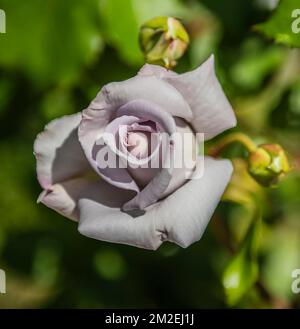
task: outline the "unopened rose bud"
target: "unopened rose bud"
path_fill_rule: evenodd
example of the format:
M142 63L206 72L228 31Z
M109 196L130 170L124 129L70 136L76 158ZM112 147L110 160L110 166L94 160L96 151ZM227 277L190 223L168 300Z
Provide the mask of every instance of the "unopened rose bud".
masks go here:
M145 56L146 61L153 64L158 64L166 66L167 68L171 68L175 66L177 62L176 62L185 52L189 43L189 37L184 27L177 19L170 17L156 17L146 22L141 28L139 38L141 48Z
M283 149L280 145L276 144L262 144L254 151L250 152L248 162L248 168L249 172L255 180L264 186L271 186L277 183L280 178L289 170L289 165L287 157Z

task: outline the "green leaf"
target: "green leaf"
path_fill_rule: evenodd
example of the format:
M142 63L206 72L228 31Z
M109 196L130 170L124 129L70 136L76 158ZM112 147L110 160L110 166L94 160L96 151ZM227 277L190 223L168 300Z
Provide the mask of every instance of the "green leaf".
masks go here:
M259 236L260 228L260 219L255 219L252 223L250 227L239 251L232 259L225 269L222 279L223 286L225 290L226 299L229 306L233 306L237 304L241 298L250 289L257 279L258 275L257 252L257 248Z
M256 25L256 29L261 32L266 36L273 39L278 43L293 47L300 47L300 5L299 0L281 0L278 6L275 10L271 16L269 20L263 23Z
M7 23L6 34L1 35L0 42L1 55L0 60L0 66L20 70L26 73L40 88L42 84L62 83L70 85L79 78L83 66L91 63L99 54L102 48L102 40L100 34L98 1L94 0L86 2L78 0L64 0L41 1L31 0L24 1L10 0L2 0L1 7L6 11Z

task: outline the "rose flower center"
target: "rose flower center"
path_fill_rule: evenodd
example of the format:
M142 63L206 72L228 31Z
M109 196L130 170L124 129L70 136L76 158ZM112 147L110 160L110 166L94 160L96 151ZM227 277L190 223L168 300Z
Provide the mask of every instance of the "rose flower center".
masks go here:
M127 149L130 154L138 159L142 159L147 157L151 155L151 132L141 131L132 131L127 133Z

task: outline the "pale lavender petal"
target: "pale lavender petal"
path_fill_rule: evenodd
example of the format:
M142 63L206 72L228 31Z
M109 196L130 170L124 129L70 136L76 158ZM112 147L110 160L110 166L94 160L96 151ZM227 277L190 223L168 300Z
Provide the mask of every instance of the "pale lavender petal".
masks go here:
M105 129L104 132L109 134L109 136L107 137L112 137L114 138L105 138L105 134L104 137L105 143L109 146L114 153L118 154L122 157L123 156L126 160L127 156L127 155L125 151L121 149L120 145L121 141L119 141L119 133L120 129L123 130L124 126L127 127L134 123L138 122L139 118L135 116L125 115L121 115L123 116L117 117L108 124Z
M193 119L190 121L196 132L205 133L205 139L209 139L219 134L225 130L234 127L236 124L236 118L231 106L216 76L214 66L214 57L212 56L196 70L175 76L168 76L163 79L167 81L179 91L188 102L193 113Z
M124 204L122 209L125 211L130 211L138 209L142 210L149 206L153 204L162 197L169 184L172 177L172 171L167 168L163 168L148 184L145 188L132 199L125 204Z
M37 203L41 202L48 207L56 211L60 214L70 219L74 220L78 220L78 214L77 203L80 195L86 191L92 183L88 178L75 178L67 181L55 184L50 187L42 192L39 197Z
M118 200L113 203L110 201L122 196L116 188L107 184L103 181L98 183L92 188L89 189L90 195L79 200L79 206L80 218L78 228L81 234L100 240L121 243L148 249L157 249L163 241L169 241L174 242L182 247L187 247L192 243L200 239L230 179L232 171L232 166L229 160L216 160L206 157L204 165L204 175L199 179L191 180L184 185L168 197L154 205L146 209L145 212L135 213L134 216L120 211L120 206L126 197L130 199L131 195L123 195L123 200Z
M212 216L231 177L233 168L230 160L216 160L209 157L205 157L204 162L204 167L203 176L198 179L192 179L164 200L158 206L156 215L157 217L156 230L164 233L166 240L173 242L185 248L200 239L209 221ZM203 161L201 156L199 162ZM201 168L201 163L199 163L199 168Z
M52 185L49 189L43 191L40 195L37 201L38 203L42 203L48 207L56 211L60 214L70 219L77 221L79 218L78 203L81 198L87 198L92 197L95 193L99 193L99 196L105 195L108 191L114 190L114 194L106 194L110 197L107 200L106 205L110 206L121 207L124 203L134 196L135 192L122 190L114 187L108 188L109 184L105 182L94 173L92 172L87 175L80 178L70 179L70 180Z
M174 120L171 115L167 112L165 112L163 108L159 105L154 102L149 100L140 99L136 99L129 102L122 106L116 111L116 115L119 116L127 115L128 116L134 116L144 120L149 120L153 121L157 123L161 126L164 131L170 134L176 131L176 128Z
M138 122L126 128L126 132L124 129L119 129L120 151L127 156L126 162L128 163L127 170L141 189L144 187L160 172L160 154L161 147L160 136L156 127L155 128L148 125L141 124ZM136 146L131 149L128 148L130 144ZM139 137L141 133L145 134L143 138ZM155 166L151 166L151 162L158 164ZM141 155L140 157L136 158L137 155ZM128 138L128 130L130 135ZM139 143L142 139L143 143ZM144 122L141 119L140 122Z
M176 161L175 161L171 179L169 184L167 188L163 193L162 197L168 196L185 183L192 175L197 161L198 153L199 149L198 144L201 141L196 141L196 137L190 125L185 121L179 118L175 118L176 127L176 131L179 135L183 143L179 143L174 147L175 157Z
M81 119L81 113L62 117L51 122L45 127L44 131L37 136L34 145L34 152L37 162L37 174L40 185L46 189L56 183L67 180L76 176L80 175L90 169L90 166L83 152L77 136L77 129Z
M104 241L127 244L141 248L152 249L157 249L162 242L161 235L154 227L155 217L155 212L150 212L136 218L120 210L120 208L126 199L132 198L132 194L130 195L129 191L122 191L113 186L101 181L89 189L89 196L84 197L79 200L79 205L80 217L78 229L80 233L88 237Z
M175 76L178 74L171 70L170 70L158 65L149 64L147 63L139 70L138 74L142 76L155 76L158 78L162 78Z
M90 104L90 108L98 110L103 108L110 107L114 109L136 99L141 99L151 101L160 106L165 111L169 113L173 116L181 117L187 120L191 120L193 114L187 102L178 90L168 83L154 76L149 76L137 75L137 76L121 82L113 82L105 85L99 93L94 101Z
M134 100L119 108L116 114L121 116L125 114L133 116L138 116L146 120L152 120L161 126L163 131L171 135L176 131L176 127L174 119L166 112L161 109L158 105L149 101L141 100ZM168 186L172 177L172 172L173 168L170 163L170 167L162 168L158 174L154 176L152 180L148 183L146 187L131 200L122 207L126 211L130 211L134 209L143 209L154 203L161 198ZM169 145L165 146L164 153L165 157L165 161L171 161L174 148Z
M114 118L115 112L112 108L108 108L100 110L94 110L89 108L83 111L83 117L78 130L78 136L86 157L93 168L102 178L114 186L139 192L139 188L136 183L125 168L115 167L117 168L108 168L99 167L99 163L97 163L97 153L105 146L104 139L102 145L100 143L107 126L112 119ZM106 146L105 151L118 161L120 160L118 156L116 158L111 148Z

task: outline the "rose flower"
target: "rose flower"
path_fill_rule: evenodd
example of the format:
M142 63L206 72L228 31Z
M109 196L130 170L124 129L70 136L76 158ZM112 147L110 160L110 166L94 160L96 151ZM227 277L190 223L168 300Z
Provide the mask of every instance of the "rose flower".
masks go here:
M175 166L174 157L186 159L188 153L196 153L197 133L202 133L205 141L236 125L236 117L215 75L213 55L208 60L195 70L184 74L178 74L155 65L145 64L135 77L121 82L114 82L104 86L87 108L79 113L63 117L50 122L38 136L34 144L34 151L37 163L37 176L43 191L37 200L63 215L78 222L78 230L83 235L100 240L126 244L148 249L156 249L165 241L172 241L183 248L200 239L230 179L232 172L232 166L230 160L217 160L207 156L200 155L193 157L192 166ZM176 134L180 136L188 135L193 137L186 143L179 143ZM170 137L167 142L163 142L165 134ZM148 165L152 160L157 166Z

